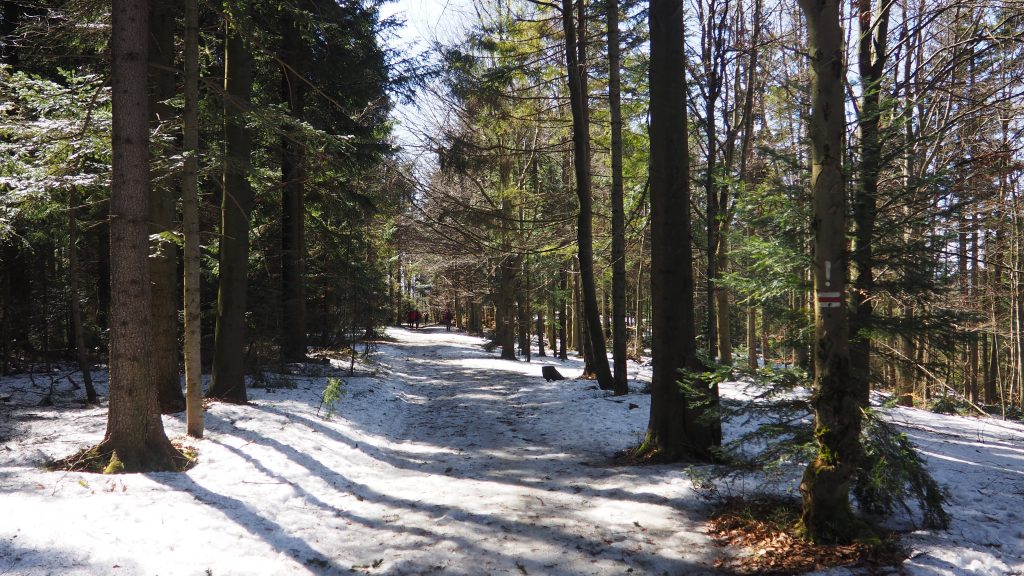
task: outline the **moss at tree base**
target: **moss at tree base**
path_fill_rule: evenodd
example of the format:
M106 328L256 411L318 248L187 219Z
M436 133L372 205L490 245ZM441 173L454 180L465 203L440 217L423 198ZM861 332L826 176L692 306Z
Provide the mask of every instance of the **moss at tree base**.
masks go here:
M112 451L110 457L109 462L103 471L103 474L114 474L123 473L125 470L125 465L119 459L116 451Z
M655 433L649 430L641 444L629 452L630 459L637 463L668 463L681 462L704 463L717 463L721 461L720 457L712 452L698 450L679 442L662 442Z
M49 471L68 471L101 474L143 473L148 472L184 472L194 467L196 460L195 450L187 449L183 450L169 443L164 449L148 450L143 454L132 457L122 457L120 452L105 442L96 446L85 449L69 457L52 462L44 466Z
M859 542L867 544L878 540L878 536L868 523L854 514L849 500L850 482L850 473L839 465L830 464L819 456L805 471L800 486L800 491L803 497L803 511L797 526L797 533L803 538L817 544L848 544Z

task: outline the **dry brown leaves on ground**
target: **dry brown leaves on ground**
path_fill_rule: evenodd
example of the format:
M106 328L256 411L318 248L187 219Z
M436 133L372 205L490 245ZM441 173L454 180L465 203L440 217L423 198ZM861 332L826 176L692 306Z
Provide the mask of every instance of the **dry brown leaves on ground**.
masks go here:
M873 544L859 543L848 545L817 545L801 538L795 533L800 511L800 503L781 499L760 498L755 500L732 499L718 509L709 519L709 534L722 546L733 548L730 554L716 562L716 569L728 574L791 575L840 566L861 566L873 573L892 573L904 556L894 536L883 537L882 542Z

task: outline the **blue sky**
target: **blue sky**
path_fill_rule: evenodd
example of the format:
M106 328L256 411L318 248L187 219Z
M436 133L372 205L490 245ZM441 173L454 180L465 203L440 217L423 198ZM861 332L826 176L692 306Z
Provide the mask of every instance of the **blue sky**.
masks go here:
M461 30L461 24L466 21L466 15L471 13L473 0L398 0L383 6L382 16L387 17L397 15L405 19L405 25L390 42L393 47L401 51L421 51L427 48L432 40L436 38L446 42L456 38ZM430 130L430 117L439 111L421 96L418 108L398 103L393 113L398 122L395 133L398 142L407 148L407 153L415 155L420 144L417 132Z
M407 25L399 32L399 36L396 40L396 47L404 47L410 44L414 46L425 47L424 39L429 39L437 35L445 38L457 29L457 24L462 21L464 15L472 4L471 0L398 0L383 7L383 15L403 14Z

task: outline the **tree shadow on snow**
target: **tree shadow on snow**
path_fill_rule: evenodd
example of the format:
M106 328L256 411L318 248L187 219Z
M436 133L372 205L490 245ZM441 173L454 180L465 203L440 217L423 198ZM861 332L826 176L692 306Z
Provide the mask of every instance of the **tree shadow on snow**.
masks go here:
M404 535L412 534L430 540L425 544L410 544L410 548L435 547L448 544L469 557L489 558L507 566L526 565L521 558L496 553L480 544L510 534L551 543L567 543L595 558L614 559L623 557L623 551L616 549L608 542L571 533L553 526L533 524L497 515L474 512L458 507L427 503L389 495L345 476L314 457L256 431L246 429L241 437L248 441L274 450L332 487L338 493L319 496L305 487L268 467L257 459L235 448L220 444L247 461L260 473L290 485L306 502L340 521L353 522L372 530ZM289 414L270 406L261 405L259 409L294 419L295 423L310 427L331 439L374 454L368 454L397 467L424 473L422 466L412 466L410 459L393 457L382 450L356 443L339 432L312 420L293 414ZM679 558L670 558L650 553L629 551L629 563L642 567L656 567L676 573L693 574L708 570L707 566L700 566ZM347 494L383 508L378 518L369 518L327 503L326 498L336 498ZM447 530L411 529L399 520L416 514L425 516L420 523L431 524L446 518L464 525L473 538ZM543 572L554 565L544 563L555 559L530 559L531 568ZM609 498L634 496L616 491L610 494L595 489L594 494ZM232 518L241 524L261 519L244 516ZM529 486L525 483L511 482L516 485Z
M287 555L302 565L317 568L321 574L348 572L348 568L341 568L326 558L325 554L311 547L305 539L287 534L282 526L258 512L252 504L226 495L217 493L197 483L187 474L146 474L147 477L174 490L189 493L200 503L215 510L254 537L268 544L271 548Z
M89 553L52 545L41 548L17 545L15 535L9 539L0 537L0 575L15 574L13 575L46 574L73 572L93 574L107 574L117 572L128 574L135 574L140 572L137 566L130 560L122 557L110 558L102 562L90 558Z

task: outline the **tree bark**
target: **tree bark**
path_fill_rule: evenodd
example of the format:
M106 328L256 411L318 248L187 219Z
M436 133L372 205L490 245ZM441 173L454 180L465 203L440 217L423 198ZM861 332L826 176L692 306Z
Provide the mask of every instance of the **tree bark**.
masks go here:
M748 169L754 138L754 111L755 95L760 93L759 70L762 21L762 0L754 0L753 6L752 27L741 116L742 136L740 147L740 156L738 174L741 185L753 185ZM718 294L719 346L722 363L732 364L732 349L730 335L731 306L728 289L720 287ZM733 212L727 204L721 232L722 240L719 244L717 253L718 261L718 272L720 276L727 272L730 264L728 245L728 238ZM746 314L748 367L752 370L757 369L756 336L756 311L751 305ZM730 164L734 147L730 140L729 149Z
M574 22L572 0L562 0L563 26L565 35L567 72L573 121L574 162L578 203L577 234L582 302L585 320L583 324L588 336L592 353L593 369L601 389L614 389L615 387L608 361L599 312L594 271L593 252L589 116L586 80L587 76L585 32L585 0L578 0L579 15L578 20L579 36Z
M1000 376L999 360L1000 356L1000 335L997 329L999 319L1003 316L998 293L1002 280L1002 271L1005 264L1004 258L1003 233L1002 228L996 228L994 239L986 239L985 243L989 251L985 256L991 263L989 277L989 320L993 326L992 339L988 366L985 372L984 387L986 391L986 396L996 397L1003 388ZM998 220L998 213L994 216Z
M558 322L558 318L555 306L555 299L553 295L549 293L549 298L546 305L546 314L545 323L547 342L551 349L551 356L557 356L558 344L557 330Z
M96 293L96 330L102 332L108 330L109 326L110 294L111 290L110 281L110 231L109 226L101 226L96 235L97 272L98 282Z
M515 304L516 300L516 286L518 275L519 259L513 255L507 254L502 257L500 268L500 282L496 313L496 331L502 359L515 360L516 356L515 350L516 338L515 328L516 324Z
M181 386L179 367L177 300L178 295L176 245L167 236L174 231L175 202L174 193L176 186L173 174L164 173L150 184L150 212L151 256L149 260L152 296L153 355L150 360L151 375L157 388L161 413L174 413L184 410L185 402ZM149 117L154 132L164 122L168 122L174 110L164 102L177 94L174 70L174 30L175 10L169 0L150 0L149 21L149 64L150 100ZM157 150L167 151L165 146L158 146Z
M692 459L713 460L721 439L721 426L715 411L718 401L717 385L709 385L695 376L705 368L697 357L694 310L694 283L692 261L688 145L686 113L686 95L682 0L651 0L649 6L650 52L650 120L651 280L653 355L652 398L646 438L639 452L656 455L665 460ZM688 371L689 390L685 393L679 383L681 371Z
M86 395L86 401L89 405L98 403L97 393L92 381L85 340L80 298L81 275L79 261L78 239L79 235L78 214L78 206L79 200L77 190L73 189L70 197L68 221L68 271L73 330L77 361L81 372Z
M973 403L978 403L978 376L979 370L978 331L967 333L967 346L965 368L966 375L965 382L965 396ZM979 272L979 259L978 222L980 215L974 214L971 221L970 247L971 251L970 260L970 275L966 293L967 303L970 299L980 295ZM998 326L993 317L993 327Z
M225 164L223 176L223 194L221 210L220 269L213 374L208 396L230 402L247 403L244 363L247 268L249 249L249 217L253 203L253 195L247 176L250 164L251 135L246 128L246 113L250 104L252 81L252 57L243 33L237 29L238 19L229 22L225 54Z
M873 12L871 0L858 0L857 6L859 27L858 64L862 87L858 124L860 136L859 180L853 196L854 246L852 257L855 274L854 286L851 295L852 313L850 317L850 370L854 385L861 395L860 402L867 406L869 388L871 347L870 332L873 323L874 259L872 244L877 217L877 194L882 165L880 129L881 105L881 80L888 54L887 35L891 2L882 2L877 19Z
M201 393L201 310L200 303L201 281L201 267L198 181L199 101L199 27L198 0L185 0L184 73L184 88L183 151L185 156L184 169L182 176L182 221L184 240L183 262L184 266L184 346L186 421L187 434L195 438L202 438L204 431L204 422Z
M564 269L560 270L558 299L556 299L558 312L558 336L559 344L557 356L562 360L567 360L567 351L568 347L567 340L567 321L566 306L568 287L568 272Z
M536 326L536 330L538 346L538 357L547 357L545 347L545 314L543 308L537 312Z
M304 212L305 155L298 130L286 130L281 139L282 153L282 222L281 245L282 319L281 323L280 352L282 360L288 362L300 362L306 359L306 315L304 283L305 261ZM297 121L303 121L305 104L305 81L301 76L305 59L300 33L290 13L291 8L286 6L283 10L282 21L283 34L281 53L282 66L281 95L289 110L289 114Z
M496 336L501 349L501 358L511 360L517 359L515 350L516 338L516 294L522 257L514 253L515 248L513 238L515 234L513 203L506 193L512 186L512 164L509 158L501 157L498 164L499 178L502 190L502 196L500 206L500 238L502 253L499 268L500 282L496 304Z
M618 0L607 0L606 9L609 75L608 83L611 137L611 195L612 237L611 242L612 276L611 296L612 302L612 344L614 389L616 394L628 393L627 378L626 291L625 231L623 168L622 119L621 104L619 6Z
M521 288L516 291L516 307L518 345L520 355L524 356L528 363L531 359L531 351L529 329L528 295Z
M916 386L916 371L915 360L916 356L914 336L905 332L899 336L900 353L903 357L897 367L897 382L896 393L898 405L910 407L914 406L914 394ZM907 304L902 307L902 313L905 322L909 324L914 320L914 308L912 304Z
M111 254L110 379L109 408L106 434L99 448L105 454L111 454L107 472L174 471L179 454L165 435L160 416L156 389L150 376L152 349L150 276L148 263L149 255L149 128L147 112L147 28L148 3L144 0L114 0L112 8L112 97L113 117L112 140L113 156L110 206Z
M802 529L807 538L817 542L849 542L858 535L863 526L852 513L849 498L850 482L860 450L859 437L863 394L851 376L847 309L842 302L847 275L845 181L842 171L842 148L845 127L844 96L843 38L839 18L839 0L799 0L807 20L809 53L811 58L811 115L809 129L811 140L813 207L815 311L815 434L819 453L805 470L800 486L803 498Z
M638 252L641 256L637 260L635 305L634 312L634 325L633 354L635 358L639 359L645 351L644 341L645 329L643 319L647 307L642 307L643 297L643 288L645 284L643 281L643 274L644 248L646 237L646 231L640 235L640 246Z
M9 271L10 267L7 263L9 254L17 254L12 246L4 245L0 247L0 285L0 376L5 376L10 373L12 360L11 333L12 324L11 319L11 303L13 292L11 284L11 275Z
M718 340L718 357L721 364L728 365L732 364L732 354L730 304L729 291L725 286L717 285L715 289L716 310L715 319L717 323L716 333ZM717 278L722 278L728 271L729 260L728 255L728 237L729 225L726 212L725 205L721 204L723 208L719 230L715 256L716 262L715 270Z
M717 9L717 3L713 0L707 4L709 9L702 25L702 57L705 76L705 86L706 94L705 107L706 169L704 177L705 196L707 255L706 278L706 294L707 320L706 324L708 355L712 362L716 361L718 354L718 323L716 315L716 297L718 274L717 260L720 226L720 209L716 178L716 171L718 159L718 144L716 104L721 94L722 86L720 63L725 56L721 45Z
M747 308L746 321L746 329L747 360L748 368L753 371L758 369L757 341L756 324L756 309L752 304Z

